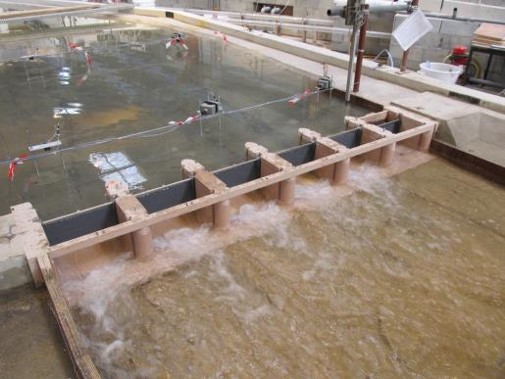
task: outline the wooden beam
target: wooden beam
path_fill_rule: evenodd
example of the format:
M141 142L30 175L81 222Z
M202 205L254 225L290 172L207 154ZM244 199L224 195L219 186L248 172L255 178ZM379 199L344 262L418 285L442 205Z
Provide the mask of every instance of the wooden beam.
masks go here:
M51 15L54 13L55 17L59 15L58 13L78 11L84 10L95 9L102 7L98 4L94 3L84 3L81 5L74 6L54 7L42 9L34 9L19 11L13 11L2 13L0 13L0 20L8 20L13 18L35 16Z
M128 221L51 247L50 252L51 257L56 258L132 232L203 208L231 198L249 193L273 184L301 175L311 172L326 166L340 162L346 159L361 155L399 141L411 138L431 130L435 127L436 122L424 124L387 137L321 158L296 167L283 170L231 188L227 192L210 194L206 196L153 213L142 219L134 221Z
M86 379L100 379L100 375L93 363L86 349L84 349L80 335L71 313L70 309L61 289L52 266L51 260L47 254L37 256L38 263L45 281L46 287L50 295L54 313L68 349L76 373L79 378Z

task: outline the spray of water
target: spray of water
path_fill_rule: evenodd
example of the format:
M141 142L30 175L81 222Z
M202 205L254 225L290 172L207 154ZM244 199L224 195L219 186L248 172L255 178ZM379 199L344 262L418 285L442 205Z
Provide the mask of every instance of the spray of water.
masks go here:
M251 321L269 312L267 307L253 308L241 305L249 296L226 270L222 248L230 244L261 236L268 238L271 244L286 245L288 238L287 228L291 216L273 202L255 205L247 204L242 206L232 218L230 231L226 233L213 233L207 224L197 228L183 228L169 231L154 240L154 256L148 262L141 262L131 259L131 255L123 255L112 263L93 271L83 279L69 280L63 284L63 289L71 305L78 313L83 329L85 342L96 358L98 367L113 377L138 377L140 373L149 375L149 367L163 367L154 354L150 359L149 365L145 366L146 362L134 362L135 370L124 370L125 364L121 357L133 355L135 350L134 341L127 337L131 331L142 328L136 319L137 311L131 292L134 287L147 282L158 275L173 271L179 267L206 257L212 260L211 269L215 276L224 280L226 284L221 290L215 300L235 304L237 315L245 320Z
M363 166L351 171L348 187L333 188L325 180L297 186L295 196L298 209L286 210L273 203L245 204L232 216L230 230L225 233L212 232L208 224L195 228L182 228L169 231L154 240L155 255L149 262L139 262L124 255L112 264L92 272L83 280L67 281L63 286L71 305L80 312L86 342L101 369L112 377L134 377L158 374L164 366L163 353L154 337L148 356L133 362L124 360L137 358L134 336L139 333L146 338L152 338L153 331L136 319L140 313L132 296L132 289L166 272L177 272L179 267L184 267L184 278L189 280L200 275L198 271L186 269L202 259L208 260L208 279L217 286L212 290L213 302L230 307L235 317L246 325L254 325L265 318L274 317L284 307L282 299L271 299L262 293L245 286L228 266L225 248L230 245L243 243L256 238L268 249L295 254L302 268L299 280L323 286L330 277L348 276L344 269L349 260L363 259L362 266L367 270L379 269L397 277L409 277L409 267L395 251L384 251L372 245L383 238L393 238L402 251L416 253L423 249L440 250L454 243L450 236L444 241L436 229L451 230L434 219L428 219L412 212L406 212L402 204L403 191L392 179L384 178L379 169L369 166ZM408 226L414 223L426 228L425 235L418 238L420 245L412 245L413 236ZM383 260L364 259L358 252L371 249L385 255ZM363 238L344 238L340 241L330 243L325 239L328 233L346 234ZM293 217L302 219L307 226L310 236L303 235L291 221ZM152 305L161 307L163 300L151 299ZM349 248L357 253L355 257L344 254ZM340 197L354 192L343 201ZM356 286L355 290L358 294L362 290ZM394 233L387 232L394 227Z

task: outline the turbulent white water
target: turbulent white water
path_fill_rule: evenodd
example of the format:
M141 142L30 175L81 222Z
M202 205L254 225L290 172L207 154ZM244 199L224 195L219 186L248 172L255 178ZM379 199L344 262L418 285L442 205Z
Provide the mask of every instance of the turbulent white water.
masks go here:
M297 208L288 210L271 203L244 204L234 216L228 233L216 233L205 227L172 230L155 240L156 253L152 262L140 263L126 257L89 275L84 281L66 282L64 289L74 309L95 362L105 377L213 377L411 377L499 377L505 371L504 324L505 284L501 278L505 262L502 252L505 225L496 222L497 214L487 206L477 207L469 216L462 204L470 203L463 196L481 196L471 193L465 177L453 179L467 190L460 199L439 193L435 184L428 192L418 189L416 176L397 179L384 178L379 169L363 166L351 173L348 187L331 188L326 182L304 183L296 187Z

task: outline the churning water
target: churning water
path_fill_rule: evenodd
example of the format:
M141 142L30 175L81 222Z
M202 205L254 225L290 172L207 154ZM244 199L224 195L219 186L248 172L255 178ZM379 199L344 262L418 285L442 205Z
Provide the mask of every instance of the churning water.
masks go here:
M66 281L64 288L94 360L104 377L239 378L347 378L351 377L424 378L501 378L505 376L505 254L505 195L502 189L458 169L443 161L437 159L393 178L384 178L378 168L364 166L353 170L348 187L332 188L324 182L306 182L296 186L296 208L288 210L271 203L257 203L242 206L233 218L231 229L225 233L210 232L206 227L172 230L156 239L156 252L153 263L139 263L124 257L114 264L93 272L83 280Z

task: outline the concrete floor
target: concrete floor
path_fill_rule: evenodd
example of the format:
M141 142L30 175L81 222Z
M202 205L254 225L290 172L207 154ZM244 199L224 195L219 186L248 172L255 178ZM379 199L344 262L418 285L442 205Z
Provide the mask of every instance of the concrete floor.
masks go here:
M27 379L40 378L71 378L75 377L71 363L54 317L49 306L49 295L45 289L36 290L30 284L7 291L0 291L0 348L0 377L5 378Z

